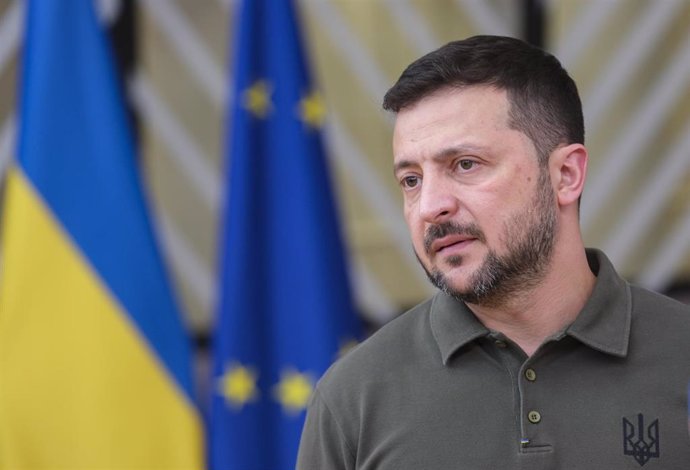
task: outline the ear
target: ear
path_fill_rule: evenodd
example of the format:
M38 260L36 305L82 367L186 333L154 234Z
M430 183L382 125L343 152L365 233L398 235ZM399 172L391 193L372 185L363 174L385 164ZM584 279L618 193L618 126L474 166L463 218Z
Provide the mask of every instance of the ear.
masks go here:
M549 161L549 167L554 188L560 206L567 206L577 202L583 191L586 177L588 157L587 149L581 144L574 143L558 148L553 152Z

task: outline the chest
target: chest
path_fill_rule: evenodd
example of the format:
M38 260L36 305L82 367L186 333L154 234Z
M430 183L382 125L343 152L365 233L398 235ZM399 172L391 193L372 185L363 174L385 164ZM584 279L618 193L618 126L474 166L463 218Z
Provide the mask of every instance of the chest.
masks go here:
M666 366L656 358L615 358L584 348L567 349L518 362L508 351L491 352L477 346L442 367L423 367L414 363L400 371L382 374L368 387L362 411L357 460L359 469L500 469L610 469L645 468L686 469L690 463L690 438L688 432L688 386L690 363L684 375L677 364Z

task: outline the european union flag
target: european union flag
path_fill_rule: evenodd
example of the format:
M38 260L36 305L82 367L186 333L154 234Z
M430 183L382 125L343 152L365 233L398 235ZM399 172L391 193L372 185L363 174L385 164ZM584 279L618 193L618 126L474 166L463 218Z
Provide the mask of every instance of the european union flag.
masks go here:
M317 379L356 336L358 324L351 299L342 246L321 135L325 111L321 97L311 84L302 50L296 15L291 1L247 0L241 5L236 52L235 85L229 141L228 193L222 247L221 296L215 335L214 395L211 422L211 468L219 470L294 470L305 408Z

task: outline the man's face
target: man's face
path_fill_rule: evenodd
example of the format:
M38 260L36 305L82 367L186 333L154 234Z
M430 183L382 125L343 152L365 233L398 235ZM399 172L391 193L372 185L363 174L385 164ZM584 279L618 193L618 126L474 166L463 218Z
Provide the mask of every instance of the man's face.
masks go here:
M526 135L508 127L509 104L504 91L482 86L443 89L400 111L397 116L393 141L395 175L403 191L405 215L418 259L435 285L450 294L469 303L493 306L503 305L515 293L532 288L542 280L551 258L558 221L556 202L547 168L540 169L534 145Z

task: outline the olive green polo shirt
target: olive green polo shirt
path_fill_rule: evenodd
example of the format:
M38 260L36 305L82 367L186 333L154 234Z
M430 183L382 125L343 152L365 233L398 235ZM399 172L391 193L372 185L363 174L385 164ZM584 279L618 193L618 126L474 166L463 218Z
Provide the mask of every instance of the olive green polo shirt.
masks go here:
M342 470L583 469L690 469L690 439L688 431L688 382L690 378L690 307L622 281L602 252L588 250L588 259L597 279L593 294L572 325L545 342L531 357L500 333L487 330L464 304L441 293L397 318L335 364L320 381L309 408L298 459L298 470Z

